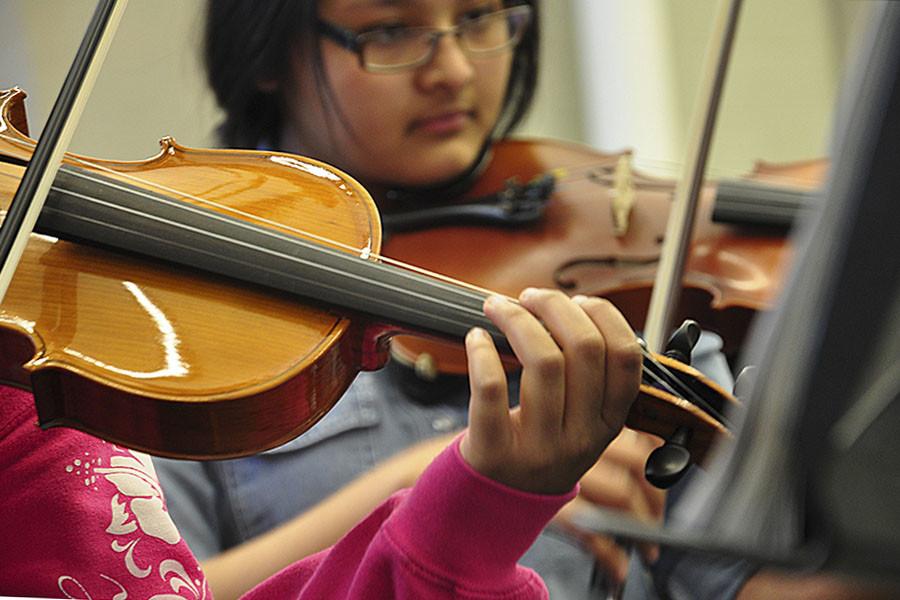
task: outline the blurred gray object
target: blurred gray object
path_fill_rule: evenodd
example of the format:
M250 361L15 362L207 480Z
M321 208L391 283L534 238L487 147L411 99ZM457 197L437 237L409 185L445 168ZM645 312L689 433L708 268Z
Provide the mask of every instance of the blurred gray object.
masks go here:
M872 12L872 23L845 82L836 120L832 169L817 211L797 237L798 257L779 310L766 317L754 333L746 362L761 367L743 415L738 415L737 442L721 448L706 474L689 487L665 529L648 528L599 513L581 524L621 536L657 540L667 545L805 569L835 571L879 579L900 580L900 88L900 3L881 1Z

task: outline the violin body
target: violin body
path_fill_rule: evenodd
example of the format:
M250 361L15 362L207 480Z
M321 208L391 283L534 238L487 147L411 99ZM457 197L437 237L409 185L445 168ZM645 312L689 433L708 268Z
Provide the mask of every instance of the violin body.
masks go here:
M71 425L118 443L159 454L182 457L239 456L283 443L309 428L331 408L361 368L375 368L387 360L383 345L375 347L375 337L336 313L298 303L294 298L187 269L82 244L33 234L0 311L1 380L34 391L40 420L44 426ZM116 178L138 173L142 181L161 184L268 221L293 224L355 247L377 250L381 241L378 214L368 194L349 178L314 160L273 162L270 154L187 149L165 139L159 155L142 162L90 161L105 168L103 176ZM25 167L1 163L0 198L7 207ZM22 91L0 96L0 110L4 116L21 111ZM0 137L0 153L28 159L23 147ZM33 145L4 119L3 133Z
M558 288L568 293L601 296L611 300L637 331L644 325L675 186L674 182L637 173L630 174L635 193L625 233L617 236L611 206L617 192L613 174L618 163L628 153L606 154L575 144L555 140L503 140L494 145L490 162L462 202L501 189L509 176L525 180L558 170L565 173L547 203L542 219L526 227L443 226L391 234L385 243L384 254L443 274L514 295L527 286ZM716 184L707 184L701 196L683 282L683 290L675 318L690 318L724 337L727 352L734 352L742 343L754 313L772 306L792 251L782 231L720 224L712 221ZM392 352L402 361L442 373L465 373L465 359L458 346L433 344L429 341L402 337L393 341ZM814 182L821 178L822 160L794 165L758 164L755 177L768 180L803 176Z

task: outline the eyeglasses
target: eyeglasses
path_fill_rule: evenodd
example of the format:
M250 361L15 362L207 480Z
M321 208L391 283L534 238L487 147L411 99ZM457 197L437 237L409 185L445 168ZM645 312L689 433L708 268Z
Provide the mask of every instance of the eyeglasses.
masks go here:
M500 10L463 21L451 28L419 27L390 27L357 33L320 19L317 24L319 33L358 55L361 67L368 71L379 73L395 72L414 68L432 61L440 37L452 34L457 38L463 51L473 58L493 55L517 45L521 39L531 20L531 6L521 5Z

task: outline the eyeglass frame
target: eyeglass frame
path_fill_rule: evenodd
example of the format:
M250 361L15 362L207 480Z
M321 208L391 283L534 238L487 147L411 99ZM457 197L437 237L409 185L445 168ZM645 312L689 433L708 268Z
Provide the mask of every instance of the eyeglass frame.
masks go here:
M358 33L321 18L317 19L317 32L347 50L356 54L361 68L371 73L393 73L414 69L431 61L436 51L438 42L443 36L453 34L459 41L461 29L478 20L504 13L508 15L523 15L519 35L503 45L493 49L484 51L471 51L464 42L459 45L468 56L487 56L518 45L531 22L532 10L529 5L516 5L491 12L471 20L462 22L447 28L427 27L402 27L408 31L425 31L430 32L428 51L421 58L409 63L379 66L366 64L363 53L365 41L359 40L374 32Z

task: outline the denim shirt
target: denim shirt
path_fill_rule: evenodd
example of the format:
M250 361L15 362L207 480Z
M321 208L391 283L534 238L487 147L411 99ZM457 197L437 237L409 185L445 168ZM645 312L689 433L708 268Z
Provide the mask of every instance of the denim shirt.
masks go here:
M205 462L153 459L166 496L169 512L193 552L203 560L272 529L308 509L378 463L418 441L464 428L467 416L468 387L464 378L425 394L404 384L404 380L391 365L381 371L360 373L339 402L321 421L301 436L275 449L247 458ZM593 561L576 540L551 527L545 530L520 562L536 570L544 579L554 599L588 598ZM718 336L704 333L694 351L694 366L730 390L731 379Z

